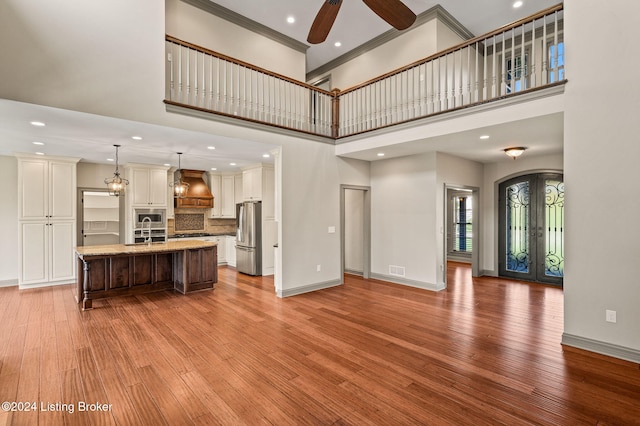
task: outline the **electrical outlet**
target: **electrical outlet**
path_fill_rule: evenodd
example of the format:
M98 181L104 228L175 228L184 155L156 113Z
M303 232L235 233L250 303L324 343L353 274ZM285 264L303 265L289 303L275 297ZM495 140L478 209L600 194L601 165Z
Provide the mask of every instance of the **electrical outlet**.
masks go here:
M321 266L319 263L317 266L317 272L320 272L321 270Z
M617 312L612 310L606 310L606 320L607 322L616 323L617 321Z

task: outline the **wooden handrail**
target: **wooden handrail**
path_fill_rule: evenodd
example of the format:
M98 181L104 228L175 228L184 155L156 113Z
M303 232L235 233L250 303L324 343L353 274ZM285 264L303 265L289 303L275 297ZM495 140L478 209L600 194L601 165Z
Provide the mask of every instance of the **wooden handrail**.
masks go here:
M291 78L240 60L206 48L185 41L169 35L165 35L165 40L212 56L250 69L288 82L301 87L330 96L334 96L333 92L328 91Z
M563 10L563 4L561 3L556 5L514 22L503 26L497 29L477 37L472 38L452 47L419 60L369 80L365 82L341 91L339 95L344 95L348 93L359 89L388 78L436 59L447 55L451 53L472 45L495 35L503 33L526 23L558 11Z

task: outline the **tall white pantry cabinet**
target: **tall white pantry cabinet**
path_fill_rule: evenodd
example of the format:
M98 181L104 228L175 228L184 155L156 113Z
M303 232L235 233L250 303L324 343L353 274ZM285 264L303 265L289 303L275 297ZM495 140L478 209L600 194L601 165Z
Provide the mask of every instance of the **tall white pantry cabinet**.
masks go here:
M19 242L20 257L19 280L20 289L45 285L70 283L75 280L75 260L73 254L76 235L76 173L78 158L33 156L28 154L16 154L18 162Z

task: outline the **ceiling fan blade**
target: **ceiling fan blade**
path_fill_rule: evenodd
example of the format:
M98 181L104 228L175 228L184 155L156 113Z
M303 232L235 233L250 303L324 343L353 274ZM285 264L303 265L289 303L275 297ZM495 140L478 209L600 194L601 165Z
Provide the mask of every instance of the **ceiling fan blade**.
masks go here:
M416 15L404 4L399 0L363 0L366 5L384 20L398 30L403 30L411 26L416 21Z
M311 27L307 40L310 44L318 44L325 41L332 27L342 3L342 0L326 0L320 9Z

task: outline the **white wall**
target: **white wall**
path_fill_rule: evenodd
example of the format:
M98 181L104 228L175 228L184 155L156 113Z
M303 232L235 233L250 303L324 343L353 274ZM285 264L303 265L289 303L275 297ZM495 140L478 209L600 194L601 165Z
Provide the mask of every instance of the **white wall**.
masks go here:
M81 2L74 0L60 0L53 2L44 2L37 0L5 0L0 3L0 49L7 60L0 61L0 73L7 84L0 85L0 97L14 100L137 120L146 121L164 110L164 12L164 2L153 0L94 2Z
M563 341L598 351L621 351L624 357L640 362L640 291L638 262L640 258L638 239L637 215L640 210L640 200L635 189L638 180L639 136L640 86L633 78L621 81L603 70L603 65L621 64L620 52L637 52L637 40L632 35L640 15L640 3L616 0L607 3L604 11L602 3L596 0L565 0L565 28L567 83L565 95L564 144L565 179L567 192L566 223L566 263L564 284L565 300L565 327ZM624 55L624 70L634 70L640 68L640 55ZM606 309L617 311L617 323L605 322ZM612 49L610 34L616 34L616 47ZM596 64L593 59L595 51L599 57Z
M506 155L502 161L486 164L484 167L483 188L480 205L481 235L480 272L489 275L498 276L498 189L499 183L515 176L546 171L563 172L563 154L538 156L532 155L532 151L527 151L517 160L510 159ZM571 191L568 191L567 200L571 200L573 195ZM567 238L572 237L567 234Z
M479 188L480 201L484 197L483 178L484 167L483 164L447 154L437 153L437 179L435 199L436 225L436 233L437 237L436 254L435 262L437 271L437 283L444 283L446 259L444 244L447 226L446 219L444 215L445 209L445 198L446 192L445 185L454 186ZM480 202L473 208L479 208ZM475 232L478 232L478 226L476 226Z
M341 160L336 157L332 145L298 139L294 141L284 141L281 152L282 174L282 213L280 251L283 266L281 297L332 285L341 283L339 195L340 184L338 164ZM328 233L329 227L335 227L335 233ZM321 271L316 271L319 264Z
M11 84L0 85L0 98L15 100L143 122L189 128L189 121L175 114L167 114L165 110L165 2L154 0L137 0L133 2L120 0L98 3L63 0L44 3L38 0L5 0L0 3L0 49L8 60L0 61L0 75ZM166 30L177 36L268 69L302 80L305 75L305 58L303 54L215 17L177 0L169 0L166 8L168 12ZM211 126L200 124L200 128L211 130Z
M405 281L409 284L420 287L433 289L437 287L436 255L437 247L435 199L436 195L436 153L430 153L373 162L371 166L371 207L372 211L371 226L372 231L371 242L371 272L372 276L398 281ZM405 277L394 277L389 275L390 265L405 268Z
M0 180L5 188L0 205L0 242L0 286L7 285L18 285L19 266L18 245L19 247L18 220L18 192L17 169L17 161L15 157L4 156L0 156Z
M331 84L333 88L344 90L391 71L429 56L439 51L457 44L463 40L448 27L434 19L408 31L387 43L363 54L331 70L326 74L331 74Z
M79 162L77 165L77 186L80 188L102 188L107 189L103 179L112 177L115 170L115 164L111 165L90 163L84 162ZM121 176L126 177L123 172Z
M166 0L166 30L167 34L192 43L260 67L301 81L305 80L305 54L285 46L277 42L264 37L179 0Z

